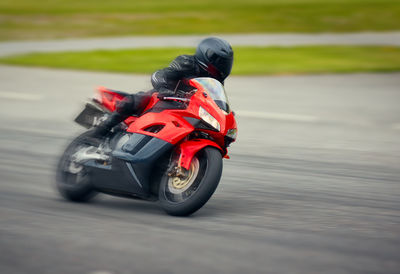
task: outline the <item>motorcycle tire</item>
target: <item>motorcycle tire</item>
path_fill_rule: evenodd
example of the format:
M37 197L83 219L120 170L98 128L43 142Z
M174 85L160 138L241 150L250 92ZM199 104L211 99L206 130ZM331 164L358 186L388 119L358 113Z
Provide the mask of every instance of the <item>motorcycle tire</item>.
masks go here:
M162 176L159 189L158 197L162 208L169 214L175 216L187 216L197 211L208 201L215 191L219 183L221 176L223 167L222 160L222 156L219 150L213 147L205 147L204 149L197 153L193 159L187 176L183 178L179 177L170 177L167 173Z
M84 166L76 167L77 171L80 167L82 170L76 174L71 173L68 169L72 168L67 166L72 164L70 159L71 155L77 151L82 144L85 144L85 140L91 135L91 130L82 134L76 138L69 144L60 158L57 166L56 177L56 186L61 196L68 200L76 202L84 202L88 201L94 197L97 193L94 189L91 183L89 174L87 174L82 178L78 182L78 177L80 173L85 172Z

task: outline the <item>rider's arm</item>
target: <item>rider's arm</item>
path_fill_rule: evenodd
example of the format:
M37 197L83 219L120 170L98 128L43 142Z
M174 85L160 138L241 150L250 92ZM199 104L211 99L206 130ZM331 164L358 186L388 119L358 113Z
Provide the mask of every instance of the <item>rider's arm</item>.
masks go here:
M179 80L189 76L198 75L198 66L195 64L194 57L189 55L181 55L174 59L170 65L166 68L157 71L152 75L151 80L154 89L160 92L165 92L170 90L174 90Z

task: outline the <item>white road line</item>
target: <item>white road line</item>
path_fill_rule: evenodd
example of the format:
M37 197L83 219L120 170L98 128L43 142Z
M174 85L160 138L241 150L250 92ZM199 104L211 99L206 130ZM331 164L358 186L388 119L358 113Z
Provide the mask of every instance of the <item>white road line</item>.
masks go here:
M113 274L113 272L105 270L98 270L94 271L88 273L90 274Z
M285 113L262 112L252 111L246 111L242 110L242 111L238 110L240 111L236 111L238 117L255 118L273 120L290 121L311 123L319 121L320 120L316 117L308 115L291 114Z
M194 47L203 39L208 35L176 35L174 36L134 36L114 37L52 40L44 41L12 41L0 43L0 56L4 56L32 52L82 51L83 50L108 49L140 48L145 47ZM225 39L235 46L288 46L311 45L393 45L397 46L400 45L400 31L394 32L371 32L349 33L322 33L312 34L308 33L298 34L293 33L277 34L221 34L216 36Z
M392 129L396 130L400 130L400 123L394 123L396 124L392 124Z
M30 94L15 92L0 92L0 98L3 99L17 100L30 101L38 101L44 98L42 97L44 96L35 94Z

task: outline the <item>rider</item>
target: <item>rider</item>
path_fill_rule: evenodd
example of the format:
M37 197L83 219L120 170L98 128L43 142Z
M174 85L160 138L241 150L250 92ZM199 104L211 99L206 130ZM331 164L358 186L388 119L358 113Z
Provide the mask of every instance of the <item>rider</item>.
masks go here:
M159 92L158 98L176 95L174 91L180 80L189 78L202 77L211 77L223 83L226 78L231 72L233 61L233 52L232 48L228 42L222 39L214 37L204 39L200 42L194 55L181 55L175 58L168 67L157 71L152 75L151 80L154 90L146 92L141 92L127 96L118 104L115 112L111 115L95 129L93 133L94 137L100 137L104 136L115 126L133 114L140 114L146 107L151 97L151 94L156 91Z

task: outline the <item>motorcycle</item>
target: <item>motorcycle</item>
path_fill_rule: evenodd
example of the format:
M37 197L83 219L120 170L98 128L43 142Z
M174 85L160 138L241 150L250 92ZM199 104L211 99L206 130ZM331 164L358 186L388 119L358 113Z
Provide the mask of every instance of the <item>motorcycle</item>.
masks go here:
M116 196L159 202L161 206L168 214L178 216L187 216L200 209L211 197L219 184L223 167L222 158L229 158L227 149L230 144L236 140L237 128L234 113L230 108L223 85L215 79L203 77L190 79L187 83L188 90L179 96L158 98L157 92L153 93L149 103L141 115L129 117L111 132L109 136L95 145L90 139L90 129L97 125L115 110L118 102L129 94L122 92L100 87L97 94L77 117L75 121L89 130L73 140L62 155L57 166L56 185L61 195L67 200L79 202L88 201L100 192Z

